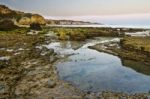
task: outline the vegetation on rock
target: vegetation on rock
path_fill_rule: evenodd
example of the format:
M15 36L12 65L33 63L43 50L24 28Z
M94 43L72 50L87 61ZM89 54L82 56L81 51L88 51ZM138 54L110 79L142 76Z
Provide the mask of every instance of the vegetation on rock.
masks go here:
M23 17L17 22L21 25L29 25L34 23L38 23L40 25L45 25L46 23L45 19L41 16L36 14L35 14L33 15L32 15L28 17L26 16L27 17Z
M8 20L4 19L6 20L1 20L0 23L0 30L6 30L15 29L19 26L14 25L14 22L10 20L6 19Z
M127 30L121 29L118 31L118 29L108 28L97 28L87 27L89 28L85 27L74 27L76 28L72 27L73 28L69 27L52 27L48 29L51 29L49 30L56 32L59 37L60 40L78 40L76 41L80 40L79 41L94 37L123 37L125 32L128 31L128 32L131 31L141 31L141 29L125 29Z
M55 32L59 37L59 39L68 40L68 39L71 40L80 40L78 41L83 40L84 40L88 38L99 36L115 36L119 35L116 33L112 34L114 33L109 33L109 32L102 30L104 29L98 28L51 28L51 30Z
M150 65L150 37L126 37L122 39L121 40L121 41L117 43L112 44L115 46L108 46L112 43L101 44L93 45L95 46L90 46L89 48L104 52L118 56L124 60L130 60L142 62L146 64ZM118 47L119 46L121 47Z
M33 35L27 35L27 31L31 29L36 30L40 30L42 29L41 25L45 25L46 23L45 19L41 16L36 14L26 13L21 12L12 10L7 7L3 5L0 5L0 57L9 57L9 59L2 58L0 61L0 98L7 99L11 98L13 99L17 98L21 99L28 98L36 99L37 97L42 99L49 98L68 99L78 99L93 98L91 99L100 98L106 98L104 97L111 98L113 97L118 98L135 98L140 97L144 98L148 96L147 94L143 94L139 95L139 94L129 96L123 93L119 93L103 92L99 94L95 93L91 93L81 92L74 87L67 83L61 80L59 80L56 68L53 64L59 58L53 49L49 49L43 46L45 44L51 42L51 38L44 35L49 31L55 32L60 40L77 40L75 41L85 40L89 38L101 36L110 37L123 37L125 32L131 32L140 31L144 29L124 29L100 28L74 28L54 27L48 28L44 27L43 31L39 32L39 34ZM122 59L125 58L125 59L144 62L150 64L150 37L128 37L121 40L120 44L121 48L112 47L107 47L106 52L113 51L112 54L117 53ZM13 23L17 22L21 25L30 25L30 28L19 28ZM144 67L145 74L149 75L149 71L145 70L150 67ZM128 61L124 61L123 64L132 64L132 62ZM136 69L140 66L137 63L137 67L132 67ZM53 23L60 24L58 20ZM140 71L144 71L141 68Z
M18 13L10 9L4 5L0 5L0 19L7 18L15 18L17 14Z
M10 9L4 5L0 5L0 20L6 19L10 19L16 22L20 25L29 25L33 23L37 23L41 25L45 25L46 24L46 20L40 15L36 14L26 13L13 10Z
M136 51L142 53L146 53L150 58L150 37L127 37L121 40L121 44L122 48L132 51Z

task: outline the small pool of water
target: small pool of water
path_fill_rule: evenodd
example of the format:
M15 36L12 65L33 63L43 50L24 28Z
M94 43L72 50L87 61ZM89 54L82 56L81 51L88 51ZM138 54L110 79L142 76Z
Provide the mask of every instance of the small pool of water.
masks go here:
M64 80L69 82L78 88L85 91L93 91L91 92L106 91L122 92L129 93L138 93L149 92L150 90L150 76L137 71L133 69L128 66L124 66L120 58L106 53L96 51L88 48L88 46L94 45L101 42L101 43L106 42L110 40L119 40L116 38L97 38L93 40L88 40L85 42L72 42L68 41L64 42L54 42L46 46L49 48L53 48L58 53L63 56L64 55L70 55L67 60L64 61L57 64L57 68L59 72L60 79ZM146 67L148 68L150 72L150 68ZM141 66L142 68L142 63Z

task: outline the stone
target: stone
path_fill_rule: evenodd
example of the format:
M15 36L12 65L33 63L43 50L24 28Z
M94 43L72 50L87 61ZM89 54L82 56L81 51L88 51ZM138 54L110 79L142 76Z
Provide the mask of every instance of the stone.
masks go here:
M29 25L31 23L31 19L27 17L22 17L19 21L18 23L21 25Z
M48 87L50 88L54 88L56 85L55 81L49 80L48 81Z
M35 14L31 16L31 23L37 23L41 25L45 25L46 23L45 19L43 19L45 18L40 15L36 14Z
M30 29L35 30L42 30L42 29L40 25L41 24L36 23L32 23L31 25L30 23Z

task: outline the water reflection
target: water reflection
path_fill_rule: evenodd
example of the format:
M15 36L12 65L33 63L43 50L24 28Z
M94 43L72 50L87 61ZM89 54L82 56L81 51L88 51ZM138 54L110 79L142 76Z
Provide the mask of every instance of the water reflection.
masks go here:
M136 65L136 64L132 62L132 63L124 60L121 63L121 59L115 56L108 54L99 52L88 48L88 46L97 44L105 40L111 40L114 38L100 38L98 39L93 40L89 40L86 42L54 42L47 46L49 48L54 48L56 52L62 54L62 55L67 54L74 54L68 57L68 61L61 62L57 64L57 68L59 72L60 79L66 80L82 90L89 91L108 91L123 92L132 93L145 92L149 92L150 88L150 76L146 75L145 74L145 70L147 74L149 71L149 68L141 69L139 69L138 72L132 69L128 67L132 67L136 66L136 68L139 68L143 67L143 64L139 65L141 64ZM144 72L144 74L139 73L138 73L140 71Z
M129 67L140 73L147 75L150 75L150 65L139 62L137 62L135 61L122 59L122 64L127 67Z

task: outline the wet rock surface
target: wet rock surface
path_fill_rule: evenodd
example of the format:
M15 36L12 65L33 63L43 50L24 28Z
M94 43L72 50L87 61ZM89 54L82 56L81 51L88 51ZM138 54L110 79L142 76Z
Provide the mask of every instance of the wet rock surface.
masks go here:
M88 48L94 49L101 52L105 52L113 55L121 57L123 59L132 60L142 62L148 65L150 65L149 49L150 48L149 45L150 41L149 37L129 37L121 39L121 41L119 42L110 42L102 44L97 44L93 46L91 46Z
M44 47L37 48L37 46L41 46L47 39L42 39L41 37L37 36L27 36L23 35L18 37L18 34L13 35L13 37L12 34L7 35L7 41L4 41L3 36L0 36L0 40L1 42L0 44L1 48L11 48L15 49L12 52L8 53L5 51L0 51L1 55L10 55L11 57L9 60L1 62L0 69L0 99L148 99L149 95L150 94L141 94L129 95L121 93L105 92L98 93L86 92L81 91L77 89L70 84L66 82L59 79L56 67L55 66L60 59L53 49L48 49ZM19 53L21 54L14 55L15 52ZM21 48L23 49L21 50L17 50ZM5 45L7 42L7 46ZM4 38L6 38L5 35ZM5 54L1 54L4 53L5 52ZM27 50L24 49L29 49Z
M22 36L22 40L23 39L27 40L25 41L20 42L20 38L14 41L20 43L27 43L25 47L26 48L27 46L28 50L23 50L25 49L19 50L20 54L13 56L13 52L9 55L12 55L11 59L7 60L9 61L4 61L0 62L1 63L0 72L0 98L5 99L26 99L24 98L31 99L53 99L56 97L59 99L66 98L70 99L70 97L78 97L79 94L80 96L80 91L69 85L69 84L59 80L57 75L57 71L55 66L52 64L55 63L58 59L58 57L56 53L54 53L54 50L45 48L46 47L37 48L35 47L45 43L43 42L45 41L41 42L41 36L39 40L37 36L36 40L27 36ZM18 48L14 48L14 50L19 48L16 45L16 43L12 43L10 44L9 42L3 41L5 43L9 43L9 46L5 47L4 45L0 45L6 48L13 46L17 47ZM13 35L7 35L8 40L13 37L11 36ZM17 34L15 35L13 39L12 38L11 40L16 39ZM8 51L3 51L0 53L6 52ZM2 38L4 36L1 36L1 40Z

